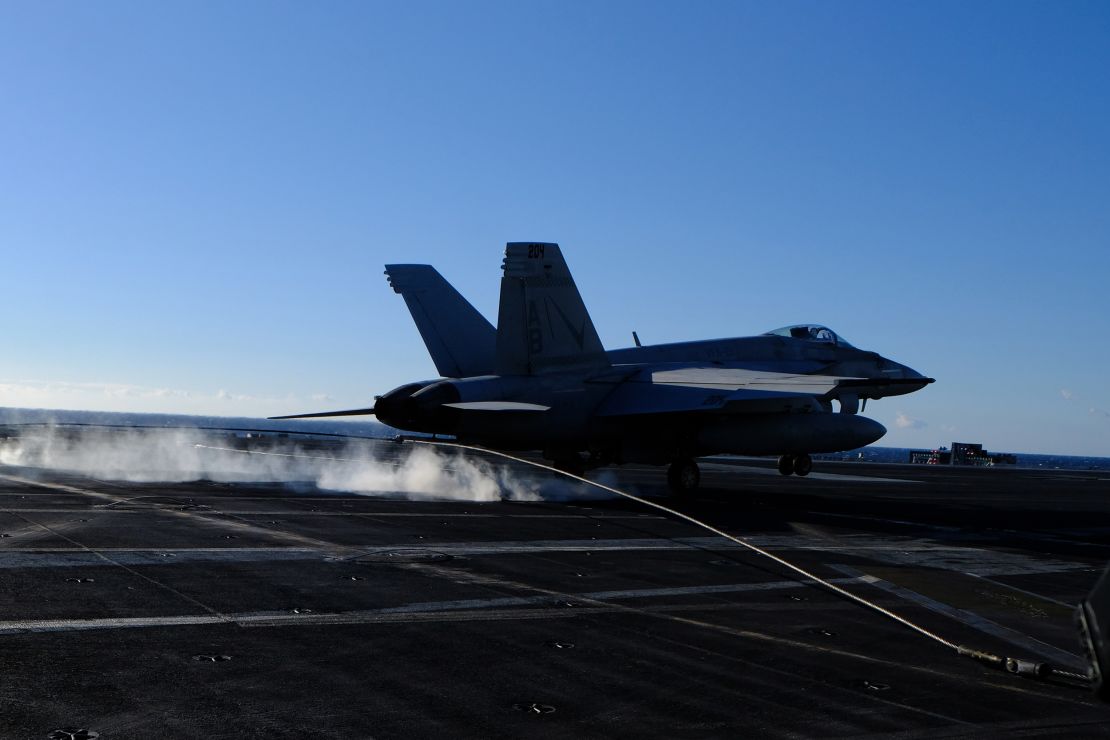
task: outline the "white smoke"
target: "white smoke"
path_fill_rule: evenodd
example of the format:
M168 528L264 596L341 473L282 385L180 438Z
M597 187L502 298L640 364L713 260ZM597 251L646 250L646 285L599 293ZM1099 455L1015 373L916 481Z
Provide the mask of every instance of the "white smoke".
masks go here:
M0 442L0 464L63 471L99 479L135 482L182 482L202 480L237 483L281 483L297 487L391 497L477 501L515 500L527 501L598 497L599 490L539 471L534 475L509 466L493 465L477 457L443 453L428 447L354 441L337 446L304 445L296 441L270 438L249 441L251 449L239 449L236 438L226 433L184 429L78 430L62 427L43 427Z

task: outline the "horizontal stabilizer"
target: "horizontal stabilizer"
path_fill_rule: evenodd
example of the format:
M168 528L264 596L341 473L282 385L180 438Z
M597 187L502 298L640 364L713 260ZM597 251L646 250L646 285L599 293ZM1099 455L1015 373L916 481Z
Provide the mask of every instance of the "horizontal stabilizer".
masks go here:
M473 411L498 412L538 412L547 411L551 407L538 404L507 401L477 401L473 402L460 402L443 404L448 407L462 410Z
M358 409L310 413L270 417L266 417L271 420L333 417L348 416L371 415L375 414L375 408L366 408L364 409Z

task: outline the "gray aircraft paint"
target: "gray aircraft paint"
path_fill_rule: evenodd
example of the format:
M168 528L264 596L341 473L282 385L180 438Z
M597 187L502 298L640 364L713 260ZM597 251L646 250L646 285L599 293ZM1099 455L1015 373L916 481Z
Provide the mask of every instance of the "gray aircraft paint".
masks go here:
M767 333L760 335L638 346L604 351L611 365L636 365L660 363L718 363L748 369L803 374L818 374L895 379L921 377L917 373L874 352L858 349L838 338L836 342L819 342ZM402 295L442 377L463 377L493 374L496 363L497 330L430 265L386 265L386 273L395 291ZM515 308L499 311L499 326L505 327L506 335L525 333L542 344L537 309L534 337L532 325L517 326L521 287L502 280L502 306ZM887 385L860 392L858 397L874 399L911 392L906 386ZM555 310L580 349L584 351L586 327L576 330L573 323L561 309ZM528 374L527 364L518 355L515 363L507 358L499 374ZM465 372L451 372L456 365L466 367ZM588 329L597 337L591 321Z
M933 381L876 353L857 349L819 324L788 327L761 336L679 343L605 352L557 243L513 242L506 245L497 326L490 355L490 324L429 266L387 266L392 285L404 296L439 371L458 369L461 375L403 386L379 398L374 409L324 414L376 413L381 421L404 430L454 435L461 441L497 449L536 449L557 460L587 453L596 464L631 462L664 463L719 453L798 455L855 448L873 442L886 432L880 424L856 414L860 400L912 392ZM494 372L462 373L491 366ZM839 401L841 413L833 413L833 401Z

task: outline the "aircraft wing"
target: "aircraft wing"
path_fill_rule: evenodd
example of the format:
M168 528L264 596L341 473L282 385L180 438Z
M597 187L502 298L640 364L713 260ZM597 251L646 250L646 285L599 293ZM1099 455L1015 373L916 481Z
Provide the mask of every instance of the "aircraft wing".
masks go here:
M622 381L605 400L596 412L597 416L618 416L669 413L705 412L739 414L762 413L794 413L823 410L817 399L831 395L842 385L859 379L838 376L802 375L710 366L706 367L646 368Z
M649 370L650 383L654 385L669 385L731 391L752 390L823 395L834 389L842 382L857 379L836 376L786 373L737 368L695 366L672 369Z

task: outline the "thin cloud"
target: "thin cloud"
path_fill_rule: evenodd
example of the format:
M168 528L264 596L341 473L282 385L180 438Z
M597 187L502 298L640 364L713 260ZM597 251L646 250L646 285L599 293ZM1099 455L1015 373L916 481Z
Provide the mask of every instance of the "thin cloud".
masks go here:
M895 425L901 429L912 429L916 430L923 429L928 425L923 420L910 417L904 413L899 412L895 420Z
M305 400L292 395L279 398L237 394L224 389L213 391L198 391L161 387L152 387L133 384L28 380L0 380L0 407L52 409L70 409L124 412L195 414L210 414L215 413L248 416L266 416L285 412L290 408L305 404Z
M1110 412L1094 406L1090 406L1088 409L1088 415L1097 417L1110 418ZM1060 392L1061 396L1067 401L1079 401L1080 397L1072 392L1070 389L1061 389Z

